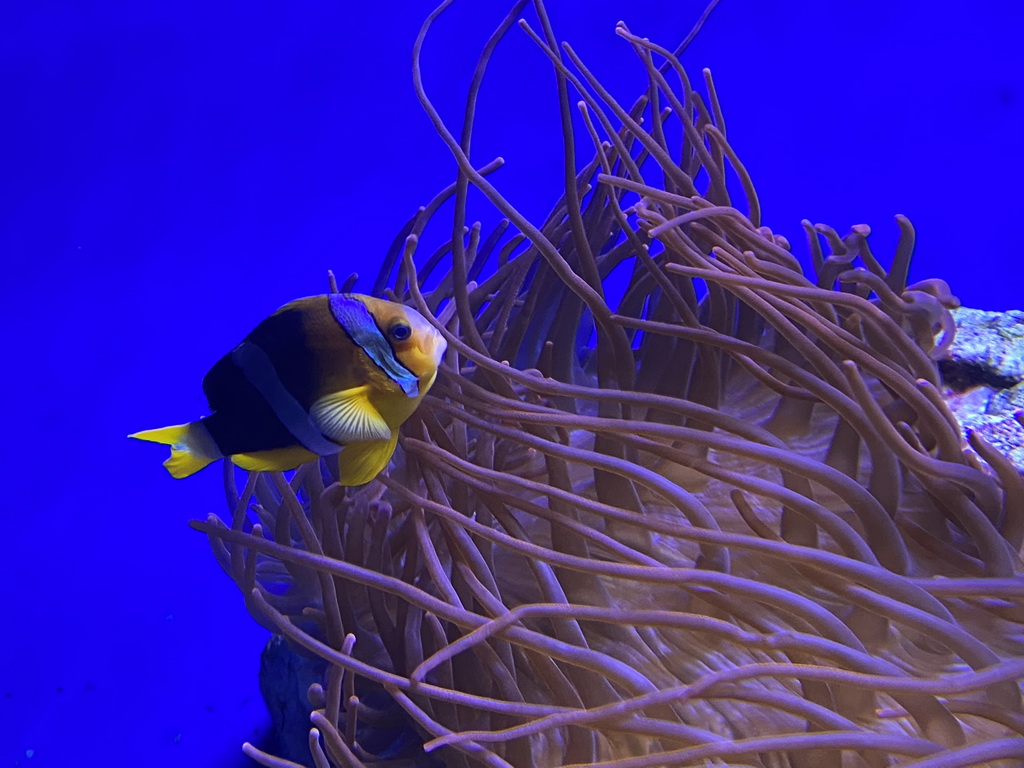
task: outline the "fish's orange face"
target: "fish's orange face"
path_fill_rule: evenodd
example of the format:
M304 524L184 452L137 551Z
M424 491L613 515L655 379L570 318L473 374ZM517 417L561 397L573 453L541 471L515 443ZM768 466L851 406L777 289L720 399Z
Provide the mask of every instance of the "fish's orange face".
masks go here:
M399 304L369 297L360 297L370 311L383 334L393 349L396 359L419 379L430 376L436 372L447 346L447 342L435 328L416 310Z

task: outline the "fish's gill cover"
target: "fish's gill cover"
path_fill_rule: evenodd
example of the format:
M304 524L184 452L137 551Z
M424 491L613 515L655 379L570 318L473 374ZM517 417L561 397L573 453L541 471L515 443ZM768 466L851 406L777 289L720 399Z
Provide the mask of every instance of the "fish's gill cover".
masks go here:
M633 105L614 103L570 49L558 46L539 2L536 25L522 24L558 72L566 147L592 141L594 160L568 178L564 196L538 227L524 220L487 179L498 163L476 166L432 109L417 75L420 97L460 165L459 179L409 222L372 291L412 304L441 328L450 345L436 384L404 428L393 468L359 490L332 485L327 463L305 465L293 475L225 473L229 515L198 522L255 617L299 650L328 662L326 680L312 687L311 766L600 766L730 765L835 767L1012 765L1024 758L1021 544L1024 539L1024 483L1014 467L976 436L969 452L942 397L936 367L952 340L952 295L941 280L905 285L915 233L906 219L895 256L873 255L863 226L842 236L825 225L804 225L813 268L805 274L784 240L762 225L754 187L730 146L710 74L693 83L673 53L618 27L617 33L637 54L645 95ZM455 196L454 232L463 232L467 188L478 187L510 225L486 234L478 226L421 259L418 238L443 201ZM246 745L245 751L266 767L296 764ZM630 275L622 298L609 299L612 272ZM520 1L491 40L494 44L518 20ZM571 134L575 110L587 130Z

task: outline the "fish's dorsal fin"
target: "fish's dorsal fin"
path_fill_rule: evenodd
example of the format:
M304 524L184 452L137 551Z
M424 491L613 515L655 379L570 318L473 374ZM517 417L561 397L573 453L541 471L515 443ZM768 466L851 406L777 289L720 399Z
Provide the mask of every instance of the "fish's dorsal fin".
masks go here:
M386 440L391 439L392 431L381 415L369 400L370 386L364 385L326 395L315 402L309 410L314 423L324 435L336 442L346 444L365 441Z
M387 440L379 440L349 444L338 454L339 470L339 483L344 486L358 486L369 482L386 468L396 448L398 432L394 431Z

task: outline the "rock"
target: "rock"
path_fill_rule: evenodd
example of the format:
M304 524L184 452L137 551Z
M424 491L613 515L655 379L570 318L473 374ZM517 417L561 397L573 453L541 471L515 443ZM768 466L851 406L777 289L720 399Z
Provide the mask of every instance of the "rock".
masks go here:
M1013 416L1014 412L1024 409L1024 311L995 312L960 308L952 311L957 327L957 333L948 358L940 363L940 371L948 388L947 401L964 430L976 431L1024 472L1024 427Z
M1011 310L1006 312L997 312L960 308L951 311L958 328L951 352L954 364L961 369L970 369L980 382L987 378L991 386L998 388L1007 388L1024 381L1024 311Z
M260 689L272 719L277 739L276 747L272 751L278 756L312 768L313 764L308 745L308 736L311 726L309 716L313 708L309 701L307 693L312 683L324 684L327 665L322 659L312 659L301 655L290 648L284 638L275 634L270 638L261 654L260 673Z
M311 683L327 686L327 662L302 655L277 634L271 636L261 655L260 688L273 722L276 740L267 751L296 763L314 768L307 741L311 725L309 717L314 707L307 698ZM360 719L356 731L356 741L361 749L374 756L374 761L393 761L397 764L414 764L419 768L443 768L444 764L438 755L426 755L423 750L423 736L413 721L382 687L357 677L356 690L362 711L377 713L365 721Z

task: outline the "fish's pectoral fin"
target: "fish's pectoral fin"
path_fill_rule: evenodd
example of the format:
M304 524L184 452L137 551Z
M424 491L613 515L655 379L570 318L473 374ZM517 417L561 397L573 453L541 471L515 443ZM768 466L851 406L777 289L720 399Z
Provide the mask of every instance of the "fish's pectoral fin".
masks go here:
M386 468L396 448L398 433L396 429L388 439L368 441L346 445L339 455L339 483L344 486L356 486L368 483Z
M331 440L343 444L368 441L390 440L392 431L381 415L369 400L370 386L361 386L326 395L315 402L310 409L310 415L318 429Z
M294 469L303 464L316 459L316 454L300 446L292 446L285 448L231 455L229 459L237 466L247 471L253 472L264 471L284 471Z
M130 438L167 445L171 446L171 456L162 463L172 477L179 479L192 475L221 457L209 448L211 442L206 435L205 427L197 423L190 423L151 430L146 430L129 435ZM200 429L203 434L199 434Z

